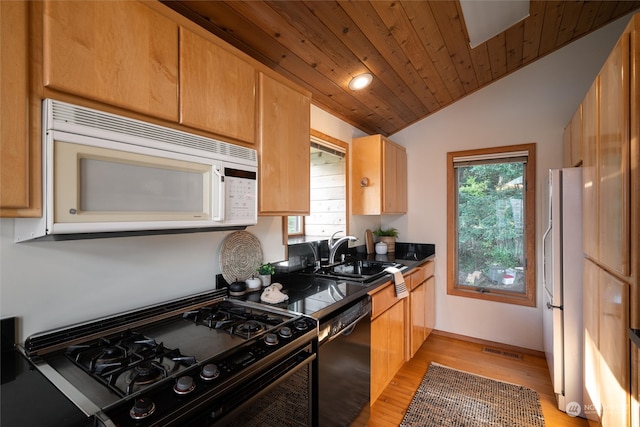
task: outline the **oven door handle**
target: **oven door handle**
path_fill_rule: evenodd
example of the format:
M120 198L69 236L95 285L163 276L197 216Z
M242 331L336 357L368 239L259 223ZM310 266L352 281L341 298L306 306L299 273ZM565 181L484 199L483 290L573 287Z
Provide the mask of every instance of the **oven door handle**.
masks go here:
M338 333L329 337L325 342L324 344L328 343L339 337L343 335L348 335L352 333L355 328L356 324L370 315L370 312L367 312L359 317Z

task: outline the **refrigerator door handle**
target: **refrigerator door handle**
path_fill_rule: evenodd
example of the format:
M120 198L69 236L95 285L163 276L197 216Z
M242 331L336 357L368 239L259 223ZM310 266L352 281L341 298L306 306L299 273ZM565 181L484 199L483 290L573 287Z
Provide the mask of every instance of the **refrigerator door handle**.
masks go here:
M551 310L554 309L558 309L562 310L564 308L561 306L552 305L550 302L547 302L546 305L547 309Z

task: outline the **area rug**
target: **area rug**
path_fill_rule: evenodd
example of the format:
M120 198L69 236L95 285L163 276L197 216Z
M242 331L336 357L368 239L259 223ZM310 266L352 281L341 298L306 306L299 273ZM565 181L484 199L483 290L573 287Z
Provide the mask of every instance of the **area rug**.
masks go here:
M400 426L405 427L476 427L497 426L512 427L545 427L545 422L537 392L528 388L475 375L432 363L429 368L410 405Z

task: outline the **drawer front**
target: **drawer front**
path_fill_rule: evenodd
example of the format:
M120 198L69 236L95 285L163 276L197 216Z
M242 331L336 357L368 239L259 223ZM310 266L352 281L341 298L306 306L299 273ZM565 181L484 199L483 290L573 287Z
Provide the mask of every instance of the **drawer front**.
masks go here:
M392 282L389 282L388 284L378 291L378 289L372 296L372 319L378 316L383 313L395 304L398 300L395 292L395 288Z
M424 278L423 280L428 278L434 275L434 272L435 262L432 260L421 266L423 268L424 272Z

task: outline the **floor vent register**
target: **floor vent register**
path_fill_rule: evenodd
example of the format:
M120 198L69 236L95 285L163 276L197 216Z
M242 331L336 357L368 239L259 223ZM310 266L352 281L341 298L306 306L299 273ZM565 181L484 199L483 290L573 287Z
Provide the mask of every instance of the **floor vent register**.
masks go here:
M514 359L522 359L523 355L520 353L489 347L484 347L482 351L485 353L487 353L499 355L507 357Z

